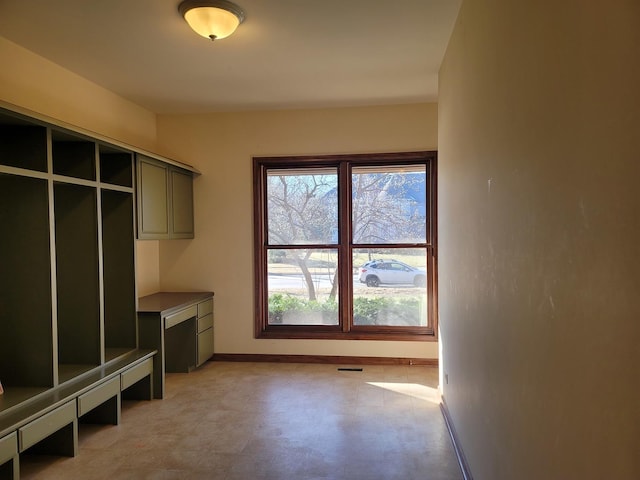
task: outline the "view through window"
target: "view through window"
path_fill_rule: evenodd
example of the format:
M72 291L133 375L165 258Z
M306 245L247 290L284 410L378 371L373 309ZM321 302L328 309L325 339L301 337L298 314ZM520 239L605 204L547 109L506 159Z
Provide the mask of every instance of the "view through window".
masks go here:
M435 237L435 151L396 154L305 157L274 157L254 159L255 254L256 272L256 336L284 338L363 338L415 339L434 336L436 317L435 292L436 286Z

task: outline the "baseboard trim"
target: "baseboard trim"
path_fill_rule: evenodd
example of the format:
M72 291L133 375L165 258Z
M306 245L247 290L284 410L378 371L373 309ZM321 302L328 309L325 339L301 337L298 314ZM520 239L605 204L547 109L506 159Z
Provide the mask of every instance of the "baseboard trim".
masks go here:
M442 397L440 405L445 421L447 428L449 432L459 465L463 475L464 480L473 480L473 477L469 468L469 466L463 451L450 415L449 411Z
M380 357L333 356L313 355L286 355L264 354L233 354L217 353L212 356L212 361L246 362L298 363L327 364L373 365L395 365L438 366L438 359L418 358Z

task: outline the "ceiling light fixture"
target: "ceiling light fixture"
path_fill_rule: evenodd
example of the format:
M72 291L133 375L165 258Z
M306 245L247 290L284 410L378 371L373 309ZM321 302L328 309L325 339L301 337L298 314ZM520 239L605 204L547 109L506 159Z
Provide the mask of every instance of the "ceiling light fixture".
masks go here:
M181 14L192 29L201 36L209 38L213 40L225 38L233 33L245 17L244 11L240 7L229 1L223 0L184 0L179 4L178 9Z

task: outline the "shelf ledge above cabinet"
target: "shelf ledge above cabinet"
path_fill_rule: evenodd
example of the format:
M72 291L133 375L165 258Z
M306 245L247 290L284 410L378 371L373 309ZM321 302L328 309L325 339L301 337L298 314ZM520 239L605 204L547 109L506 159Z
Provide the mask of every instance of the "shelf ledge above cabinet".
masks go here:
M49 126L68 131L75 136L85 136L88 140L103 143L146 156L173 166L189 171L195 176L199 176L201 172L191 165L164 156L129 144L105 135L59 120L41 113L30 110L8 102L0 100L0 114L5 113L17 118L22 118L30 124L39 122L44 126Z

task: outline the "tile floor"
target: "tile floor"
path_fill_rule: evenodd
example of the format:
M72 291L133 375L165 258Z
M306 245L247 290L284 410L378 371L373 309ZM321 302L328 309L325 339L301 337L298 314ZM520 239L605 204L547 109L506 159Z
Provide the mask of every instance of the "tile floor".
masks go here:
M191 374L171 374L167 375L166 396L164 400L123 402L121 425L115 426L80 425L79 453L75 458L23 455L21 459L21 478L55 480L143 479L308 480L314 479L343 480L461 480L462 476L438 404L438 368L419 366L362 366L363 371L338 371L338 365L209 362Z

